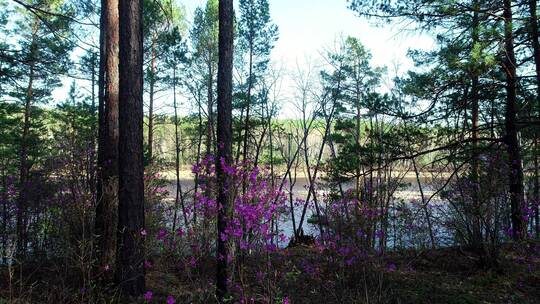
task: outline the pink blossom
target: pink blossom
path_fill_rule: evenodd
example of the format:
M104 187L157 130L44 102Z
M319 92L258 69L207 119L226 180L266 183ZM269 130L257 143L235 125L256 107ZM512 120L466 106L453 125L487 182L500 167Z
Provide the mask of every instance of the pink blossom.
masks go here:
M397 270L397 268L396 264L391 262L391 264L390 262L387 266L387 270L391 272Z
M167 304L175 304L176 302L174 297L170 295L167 297Z
M177 231L177 235L180 237L182 237L184 234L184 232L180 227Z
M160 229L156 237L157 240L162 240L166 238L164 237L166 237L168 233L167 230L163 229Z
M153 292L151 291L146 291L143 296L145 301L151 301L151 300L153 296Z
M144 265L144 267L148 269L152 267L153 266L151 261L147 260L145 260Z
M191 256L189 262L190 267L195 268L196 266L196 258L193 256Z

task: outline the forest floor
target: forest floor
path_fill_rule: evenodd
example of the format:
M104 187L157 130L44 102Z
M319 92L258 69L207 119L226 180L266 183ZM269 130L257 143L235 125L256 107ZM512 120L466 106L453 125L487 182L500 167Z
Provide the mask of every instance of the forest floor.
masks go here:
M263 278L260 273L265 271L266 259L246 259L240 276L243 283L232 287L236 298L243 293L249 303L443 303L527 303L536 304L540 303L540 243L533 242L517 246L509 244L502 247L498 265L490 268L479 267L477 258L471 253L458 248L452 248L420 251L412 250L390 253L383 256L368 256L365 261L350 265L330 262L328 257L312 247L303 245L281 251L269 258L272 266ZM197 273L164 271L157 269L149 272L148 286L159 294L167 295L172 294L178 299L177 303L211 303L213 290L211 286L214 275L212 263L206 263Z
M230 303L242 303L238 300L244 295L247 303L416 303L498 303L535 304L540 303L540 242L529 242L521 245L505 244L501 250L498 266L490 268L480 268L474 254L459 248L451 248L419 251L411 250L369 256L353 264L346 264L337 257L328 255L311 246L301 245L279 251L270 256L244 258L243 267L234 269L236 283L230 287L235 299ZM27 264L22 272L14 268L10 293L8 270L6 266L0 266L0 303L115 303L115 290L106 292L92 286L94 295L90 296L90 291L81 287L80 273L75 265L70 267L60 266L63 261L42 261L33 265ZM170 258L158 256L147 272L147 289L153 292L152 300L145 302L142 298L126 301L122 303L166 303L167 296L173 296L177 303L214 303L214 283L215 276L214 259L209 257L207 261L197 260L197 267L188 267L186 263L179 266L178 262L172 263Z

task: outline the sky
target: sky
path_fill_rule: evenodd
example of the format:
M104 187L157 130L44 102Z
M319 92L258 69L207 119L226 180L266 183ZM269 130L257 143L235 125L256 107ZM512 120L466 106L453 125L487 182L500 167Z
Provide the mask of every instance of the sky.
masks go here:
M376 26L364 18L356 16L354 12L347 8L347 0L269 0L271 18L278 27L279 31L279 38L271 54L272 64L286 70L280 94L285 101L280 116L286 118L293 118L296 114L287 102L293 94L293 82L290 77L299 69L307 69L307 61L313 66L323 62L322 55L326 50L331 49L340 36L352 36L358 38L372 53L372 66L387 66L390 75L401 74L412 68L412 62L407 56L407 51L411 48L431 49L435 45L432 38L426 34L419 34L412 31L403 30L404 24ZM205 6L207 0L177 0L185 7L188 21L188 28L190 26L195 8ZM65 95L71 81L66 81L64 87L54 92L55 99L65 100ZM240 1L234 1L236 9ZM166 96L162 96L163 100L170 99Z
M364 18L356 16L354 12L347 8L347 0L269 0L271 18L278 27L279 33L279 38L271 54L271 59L273 63L292 73L299 69L307 69L306 62L316 65L323 61L322 56L326 49L332 49L339 37L353 36L359 39L371 52L373 66L387 66L390 75L401 74L413 67L412 61L407 57L407 51L412 48L430 49L434 47L434 41L428 34L419 34L412 31L402 30L405 26L401 24L378 26ZM188 19L192 20L193 12L196 7L204 7L206 0L186 0L182 2L186 9ZM292 81L285 81L281 93L286 101L292 94ZM281 117L292 118L295 114L290 105L285 104L282 110ZM237 8L239 1L235 1L235 5Z
M286 66L295 67L297 59L302 59L307 57L316 58L325 47L331 47L339 35L356 37L372 52L374 64L379 66L386 65L393 65L394 61L402 64L402 70L411 67L411 62L406 57L407 49L412 48L432 48L433 40L425 34L413 34L409 31L403 31L399 25L389 25L382 27L377 27L371 24L364 18L357 17L354 12L347 8L347 0L269 0L272 21L279 27L279 38L272 53L272 59L277 62L282 61ZM184 0L184 4L189 18L191 19L194 9L199 6L204 6L205 0ZM239 5L237 0L234 5Z

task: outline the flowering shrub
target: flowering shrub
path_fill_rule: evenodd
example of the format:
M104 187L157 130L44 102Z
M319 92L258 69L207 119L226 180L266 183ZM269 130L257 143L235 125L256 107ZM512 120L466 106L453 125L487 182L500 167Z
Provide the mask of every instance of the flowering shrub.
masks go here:
M268 168L259 168L247 162L232 166L227 166L224 162L220 161L225 173L229 175L231 182L230 194L232 199L229 212L230 216L225 231L219 236L241 250L251 252L256 251L275 250L275 239L284 235L274 229L273 223L281 218L286 211L286 198L284 193L278 190L278 186L272 186L271 177ZM193 172L198 174L203 183L200 188L195 194L193 207L190 211L192 218L202 218L207 225L215 225L218 209L223 207L217 204L215 197L216 174L214 157L208 157L200 163L193 166Z

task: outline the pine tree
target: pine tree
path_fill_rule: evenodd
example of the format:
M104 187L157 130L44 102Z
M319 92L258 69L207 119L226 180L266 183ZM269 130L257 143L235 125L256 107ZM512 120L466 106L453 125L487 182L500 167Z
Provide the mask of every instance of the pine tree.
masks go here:
M33 10L25 6L19 9L21 18L16 18L8 35L17 42L9 47L6 53L17 54L6 61L5 71L9 71L10 87L4 87L3 90L20 104L20 116L21 120L20 132L18 136L18 178L19 196L17 200L19 211L17 215L17 254L22 258L27 250L28 238L28 223L27 188L32 175L32 168L36 165L42 148L40 134L42 125L40 117L42 111L38 108L38 104L45 104L50 101L52 90L61 85L60 75L65 74L70 66L69 52L73 47L73 43L69 38L71 34L70 19L62 17L67 8L62 1L42 1L32 4ZM52 14L41 14L40 10L54 13Z
M270 15L269 4L267 0L241 0L239 5L240 17L238 24L238 50L247 56L247 78L246 83L242 85L245 89L245 102L241 109L243 113L245 109L245 120L243 124L243 137L242 141L243 145L243 161L246 161L249 155L248 147L249 143L251 125L250 121L252 108L254 105L254 96L253 91L258 82L268 65L270 53L278 37L278 30L277 26L273 24Z
M221 207L218 212L217 225L217 250L216 254L217 260L216 296L219 303L223 303L228 292L227 285L227 269L229 254L227 248L227 242L222 236L225 232L227 225L227 216L231 201L232 196L231 187L231 178L226 171L225 166L232 166L232 78L233 56L233 27L234 13L232 0L219 0L219 52L217 88L218 92L217 107L217 122L219 126L217 134L217 144L216 171L218 183L217 205Z
M145 288L144 247L144 237L141 233L145 226L144 190L143 137L143 46L142 27L143 5L142 0L120 0L119 5L119 135L119 160L118 169L119 175L118 208L117 253L117 282L125 295L137 296L143 293Z

